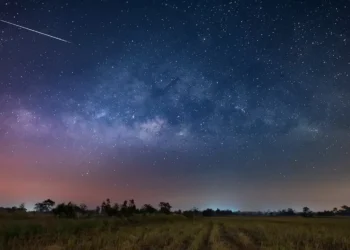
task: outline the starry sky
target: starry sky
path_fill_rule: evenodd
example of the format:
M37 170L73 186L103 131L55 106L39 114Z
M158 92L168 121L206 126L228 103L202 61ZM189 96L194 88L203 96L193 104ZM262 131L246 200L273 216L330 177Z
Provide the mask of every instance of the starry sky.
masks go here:
M68 43L0 22L0 205L11 205L23 202L30 208L36 202L48 198L58 201L84 202L93 208L107 198L119 202L133 197L138 205L168 201L176 208L208 207L247 210L261 210L308 206L312 209L327 209L350 203L350 154L350 30L350 2L341 0L334 1L190 0L136 0L52 1L34 0L22 1L0 0L0 19L33 29L72 42Z

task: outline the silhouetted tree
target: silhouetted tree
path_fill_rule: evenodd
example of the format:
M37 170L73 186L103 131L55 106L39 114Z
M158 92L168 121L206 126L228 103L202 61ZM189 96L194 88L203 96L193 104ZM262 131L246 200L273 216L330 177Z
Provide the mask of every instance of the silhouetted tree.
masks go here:
M312 215L312 211L307 207L303 207L303 213L302 213L304 217L310 217Z
M284 209L276 213L276 215L283 216L294 216L296 215L295 211L291 208L286 209L288 210Z
M137 209L136 208L135 202L134 199L130 199L132 200L129 200L128 207L128 214L131 215L135 213Z
M81 203L79 207L80 209L80 213L82 213L84 215L88 212L87 205L83 203L82 204Z
M182 210L180 209L177 210L173 212L176 214L181 215L182 214Z
M142 213L153 214L157 212L157 209L152 206L153 205L148 204L144 204L142 208L141 207L141 211Z
M335 215L336 213L337 215L338 211L337 207L334 207L332 211Z
M121 207L120 211L123 216L127 217L129 216L128 211L128 202L126 199L121 206Z
M101 210L100 206L97 206L95 209L95 213L98 214L102 213L101 212Z
M224 210L216 209L215 214L215 216L226 216L233 215L233 212L230 210ZM248 213L252 214L249 212L248 212Z
M329 217L330 216L334 216L335 215L333 211L332 209L332 211L326 210L322 211L324 212L317 212L316 214L319 216L325 216Z
M345 205L343 205L342 207L341 205L341 209L347 211L345 210L349 210L350 208L349 206Z
M291 208L288 208L287 211L286 215L291 216L296 215L295 211Z
M115 214L112 207L111 208L111 203L110 199L106 199L106 201L103 201L101 205L101 213L107 215L107 216L111 216L115 215Z
M69 204L62 203L58 204L52 211L56 216L63 217L72 218L76 218L78 215L83 213L81 206L77 206L77 205L71 202L67 203Z
M205 210L202 212L203 217L204 216L207 217L211 217L215 215L215 211L213 209L209 209L209 208Z
M120 207L118 203L115 203L112 208L112 215L114 216L118 216L120 212Z
M61 203L57 205L52 211L54 215L62 217L65 215L65 204L63 203Z
M350 214L350 207L346 205L341 206L341 209L339 209L338 213L341 215L349 216Z
M194 216L199 216L201 213L197 207L193 207L192 209Z
M21 211L21 209L15 206L6 208L5 207L5 211L9 213L13 213Z
M21 203L19 207L19 210L25 212L28 210L25 208L25 204L23 203Z
M50 199L48 199L40 203L36 203L35 206L35 210L38 212L47 212L51 211L53 207L55 204L55 202Z
M165 214L169 214L171 213L171 209L173 207L167 202L161 202L159 203L160 211L160 212Z

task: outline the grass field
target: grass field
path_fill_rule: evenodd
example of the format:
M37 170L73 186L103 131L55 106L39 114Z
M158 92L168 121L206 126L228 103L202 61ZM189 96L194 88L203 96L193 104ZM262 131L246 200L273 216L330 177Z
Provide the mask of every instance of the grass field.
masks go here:
M50 217L15 219L4 218L0 219L0 249L9 249L14 250L31 249L35 250L46 249L54 250L65 249L124 249L178 249L182 250L189 249L218 249L222 250L247 249L322 249L333 250L350 249L350 219L344 218L307 218L295 217L291 218L279 217L240 217L204 218L188 219L181 216L172 215L168 216L152 216L148 217L138 216L128 220L115 218L111 219L98 218L90 219L58 219Z

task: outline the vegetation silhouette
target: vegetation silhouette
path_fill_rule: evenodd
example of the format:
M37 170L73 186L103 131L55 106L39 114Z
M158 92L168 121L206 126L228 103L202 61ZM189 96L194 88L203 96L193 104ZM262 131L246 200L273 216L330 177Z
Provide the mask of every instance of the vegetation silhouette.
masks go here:
M40 249L48 250L79 249L186 249L200 250L205 249L259 249L264 245L268 249L284 249L288 250L301 249L350 249L349 223L350 207L345 205L331 210L313 212L307 205L299 212L289 208L276 211L236 211L207 208L203 210L194 207L188 210L173 210L169 202L161 201L157 206L147 203L139 207L133 199L123 201L119 203L106 199L102 201L100 205L94 208L90 208L85 204L70 202L56 203L51 198L35 204L35 211L26 211L24 203L16 207L0 208L0 249L16 250L21 249L35 250Z
M136 214L146 215L161 214L169 215L174 214L182 215L188 218L192 218L199 216L205 217L226 216L292 216L315 217L348 216L350 216L350 206L344 205L339 208L334 208L331 210L327 210L314 212L307 206L303 207L302 211L298 212L291 208L284 209L276 211L238 211L214 209L209 208L202 210L195 208L188 210L181 211L183 210L172 211L172 207L169 202L165 202L163 201L158 204L158 209L150 204L145 204L138 209L134 199L126 200L121 203L112 203L108 197L106 200L102 201L101 205L96 207L95 209L88 209L87 205L82 203L83 204L78 205L72 202L56 204L52 199L47 199L41 202L36 203L34 207L34 213L51 214L59 218L74 218L100 216L115 217L123 217L128 218ZM15 212L27 212L24 202L17 207L0 207L0 212L14 213Z

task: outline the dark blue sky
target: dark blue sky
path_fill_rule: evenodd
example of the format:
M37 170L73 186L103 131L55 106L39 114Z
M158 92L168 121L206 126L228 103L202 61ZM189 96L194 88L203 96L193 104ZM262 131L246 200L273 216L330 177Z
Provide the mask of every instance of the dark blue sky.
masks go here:
M95 205L107 196L113 200L135 198L140 203L166 200L180 208L211 206L253 210L308 206L317 209L330 208L350 202L346 192L349 188L349 155L350 95L349 78L350 62L349 5L347 1L205 1L46 1L33 0L21 3L13 1L0 2L0 19L70 41L67 43L4 23L0 24L0 162L4 172L0 194L1 202L7 204L25 202L29 204L49 196L58 200L73 200Z

